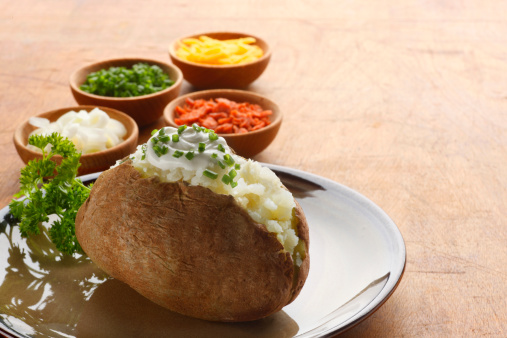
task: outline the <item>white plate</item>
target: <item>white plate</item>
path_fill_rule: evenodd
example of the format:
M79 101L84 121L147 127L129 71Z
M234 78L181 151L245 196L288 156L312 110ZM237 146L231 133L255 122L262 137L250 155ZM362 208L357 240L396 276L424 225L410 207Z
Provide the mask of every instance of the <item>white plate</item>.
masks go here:
M8 216L8 206L0 211L0 252L0 333L13 337L44 336L65 337L94 335L100 337L125 336L260 337L321 337L330 336L344 331L366 318L382 305L395 290L404 272L406 255L404 241L396 225L378 206L357 192L330 180L298 170L265 164L276 172L301 205L306 215L310 229L310 274L299 297L280 312L265 319L249 323L212 323L178 315L151 303L121 282L108 278L86 257L69 257L56 253L44 234L30 241L20 237L18 228ZM84 181L95 179L98 173L81 177ZM56 258L47 258L53 253Z

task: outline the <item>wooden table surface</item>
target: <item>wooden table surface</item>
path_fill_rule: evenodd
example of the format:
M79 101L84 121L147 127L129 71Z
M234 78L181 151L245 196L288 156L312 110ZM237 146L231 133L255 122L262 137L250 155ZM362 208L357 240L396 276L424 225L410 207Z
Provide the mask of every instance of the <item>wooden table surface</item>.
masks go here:
M394 295L372 316L342 336L348 337L417 336L507 336L507 18L507 3L473 0L381 1L273 1L185 1L98 1L17 0L0 2L0 205L6 206L18 187L19 170L23 165L12 142L14 128L35 113L76 105L68 86L69 75L74 69L88 63L112 57L141 56L168 61L168 42L179 36L199 32L228 30L248 32L265 38L273 47L272 60L264 74L248 88L277 102L286 114L277 139L256 160L296 168L335 180L363 194L380 206L398 225L407 246L407 264L404 276ZM160 122L143 130L141 139L145 141L147 133ZM182 93L195 90L185 82Z

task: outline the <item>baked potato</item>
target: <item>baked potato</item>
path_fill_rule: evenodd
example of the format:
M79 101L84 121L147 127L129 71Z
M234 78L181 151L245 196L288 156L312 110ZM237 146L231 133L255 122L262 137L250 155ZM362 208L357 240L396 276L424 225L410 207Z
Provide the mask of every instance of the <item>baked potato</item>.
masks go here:
M309 271L309 230L303 211L273 172L257 163L234 155L223 140L211 131L194 126L185 130L168 127L156 133L148 143L139 147L137 152L121 163L101 174L93 186L89 197L81 207L76 218L76 235L84 251L97 265L111 276L124 282L151 301L178 313L197 318L214 321L249 321L259 319L278 311L295 299L303 286ZM172 135L180 136L177 142ZM180 152L186 155L174 156Z

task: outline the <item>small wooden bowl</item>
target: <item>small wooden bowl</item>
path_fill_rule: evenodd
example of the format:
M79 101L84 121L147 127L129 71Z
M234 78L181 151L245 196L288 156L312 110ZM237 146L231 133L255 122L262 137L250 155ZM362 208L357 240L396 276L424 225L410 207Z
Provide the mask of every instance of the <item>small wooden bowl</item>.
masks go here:
M195 87L203 89L216 88L245 88L262 74L268 65L271 55L271 50L268 44L262 39L253 35L233 32L211 32L187 36L178 38L171 43L169 49L169 55L173 63L180 68L183 73L184 78ZM187 38L197 38L203 35L219 40L234 39L246 37L250 36L256 39L256 43L263 51L263 56L259 59L253 62L237 65L208 65L190 62L182 59L176 56L176 51L179 47L180 41Z
M270 117L271 124L258 130L242 134L217 134L225 139L228 145L233 149L235 153L246 158L252 157L259 153L269 146L276 136L280 128L282 121L282 112L274 102L263 96L247 91L224 89L217 90L208 90L195 92L179 97L168 104L164 110L164 119L167 125L174 127L179 127L174 121L175 115L175 108L178 106L183 106L187 98L196 99L204 99L206 100L220 98L225 98L239 103L246 102L257 104L266 110L270 110L274 113Z
M104 107L97 107L107 113L110 117L119 121L126 127L127 133L123 142L109 149L93 153L82 155L80 159L81 166L79 167L78 174L81 175L102 171L108 169L119 160L135 152L137 145L139 133L138 126L132 118L125 114L115 109ZM13 139L17 152L25 164L34 159L42 159L42 154L27 148L28 136L36 127L32 126L27 119L26 121L16 128ZM35 115L37 117L46 118L53 122L57 120L62 115L72 110L77 112L81 110L85 110L89 112L98 106L77 106L75 107L63 108ZM58 164L61 160L61 156L54 156L55 160Z
M166 63L150 59L136 58L118 58L97 62L83 67L73 72L70 77L70 89L76 101L81 105L92 105L108 107L121 111L132 117L140 127L153 123L161 117L165 106L173 99L179 95L183 77L182 73L176 66ZM120 98L103 96L91 94L81 90L79 87L85 82L87 77L90 73L115 66L116 67L121 66L130 68L135 64L141 62L158 66L175 82L172 86L156 93L134 97Z

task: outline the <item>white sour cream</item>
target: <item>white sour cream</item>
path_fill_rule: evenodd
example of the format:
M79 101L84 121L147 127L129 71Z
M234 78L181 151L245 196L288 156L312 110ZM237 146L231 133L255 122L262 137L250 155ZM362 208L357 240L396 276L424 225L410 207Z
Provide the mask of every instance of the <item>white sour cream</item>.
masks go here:
M34 134L41 135L49 135L56 132L62 136L68 138L82 154L92 153L108 149L115 146L123 141L127 133L125 126L119 121L109 117L107 113L98 108L95 108L89 112L82 110L78 112L70 111L64 114L54 122L51 122L46 118L33 117L29 119L29 123L38 128L31 133L30 136ZM35 151L41 152L39 148L29 145L27 147Z
M225 140L221 137L215 140L210 140L210 133L203 131L197 131L192 127L188 127L179 134L178 129L171 127L164 127L163 132L170 139L166 142L159 142L155 143L151 140L155 138L160 140L160 131L156 133L147 143L147 148L145 153L147 161L153 166L162 170L173 170L177 168L201 172L207 168L215 168L219 160L223 162L223 158L225 154L231 154L231 151ZM155 150L156 146L169 148L167 153L159 156ZM204 151L199 152L199 143L203 143L205 147ZM193 158L189 160L185 155L193 151ZM172 141L173 135L178 135L179 140L176 142ZM173 155L179 151L184 154L178 158ZM216 158L212 158L213 154L216 154ZM221 151L218 147L223 147Z

